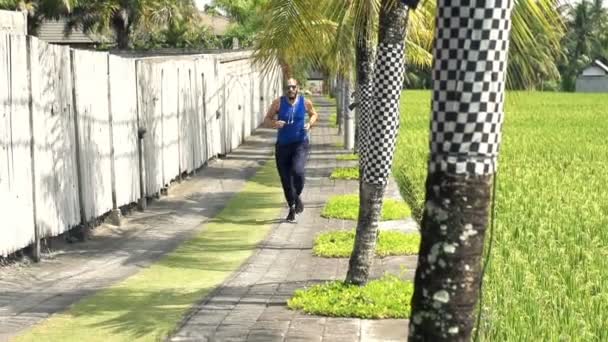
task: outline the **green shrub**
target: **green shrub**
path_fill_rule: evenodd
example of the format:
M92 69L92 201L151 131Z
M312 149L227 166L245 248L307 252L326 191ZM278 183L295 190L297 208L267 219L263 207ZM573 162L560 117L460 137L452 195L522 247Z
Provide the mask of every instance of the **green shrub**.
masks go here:
M342 168L338 168L334 169L330 176L330 179L351 180L358 180L359 178L359 168L357 167L340 167Z
M335 112L329 116L329 119L330 127L334 128L338 128L337 119L337 113Z
M351 194L349 195L339 195L331 197L326 204L322 212L321 217L330 218L352 220L357 220L359 208L359 196L356 194ZM403 219L410 217L411 212L408 206L403 202L392 199L385 199L383 205L381 218L383 221Z
M411 310L410 303L413 292L413 286L411 282L402 280L392 275L387 275L380 279L371 281L363 287L346 284L341 281L335 281L313 286L307 289L297 290L288 302L288 307L297 310L301 310L309 314L336 317L348 317L368 319L408 318Z
M336 159L342 161L349 161L358 160L359 158L358 154L340 154L342 155L338 155Z
M418 252L420 241L420 235L417 233L405 233L397 231L380 231L376 248L376 255L382 257L400 255L412 255ZM319 234L315 239L313 250L314 255L324 257L338 257L343 258L351 255L355 239L355 230L347 231L332 231Z

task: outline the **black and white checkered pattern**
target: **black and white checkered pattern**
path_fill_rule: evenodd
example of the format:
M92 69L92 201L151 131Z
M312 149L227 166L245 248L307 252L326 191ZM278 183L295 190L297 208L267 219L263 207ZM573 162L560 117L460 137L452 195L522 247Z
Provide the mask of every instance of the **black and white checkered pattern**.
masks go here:
M360 83L358 91L359 93L359 122L358 120L359 130L359 152L360 158L359 162L362 167L365 166L367 153L366 152L369 145L369 136L372 108L373 92L372 94L373 84L370 78L370 81L365 83Z
M504 115L505 82L513 0L439 0L435 49L433 106L433 115L431 127L431 157L429 163L430 173L440 171L452 174L463 174L486 175L495 173Z
M405 50L403 44L381 44L378 48L374 78L374 83L371 119L369 129L364 168L363 181L372 184L386 184L392 164L399 125L399 104L404 75L404 56Z

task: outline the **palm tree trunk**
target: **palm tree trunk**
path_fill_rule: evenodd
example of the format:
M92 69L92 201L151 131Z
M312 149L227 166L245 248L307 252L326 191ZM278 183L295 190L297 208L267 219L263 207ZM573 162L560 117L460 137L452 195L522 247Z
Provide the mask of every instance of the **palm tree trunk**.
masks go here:
M124 20L124 14L122 11L117 13L113 19L112 25L116 36L116 40L118 49L123 50L127 50L130 46L130 26L128 22Z
M481 263L494 175L496 170L504 114L503 110L509 36L513 1L490 3L472 1L468 7L461 2L456 5L447 0L440 0L437 11L437 27L435 45L433 112L431 127L431 154L426 185L426 203L422 221L421 240L412 306L409 341L469 341L474 324L475 308L479 294L481 275Z
M346 74L343 79L342 96L342 110L340 115L339 132L344 134L344 142L346 148L346 136L348 133L347 121L350 114L349 106L351 101L352 85L352 81L350 75Z
M392 164L399 123L399 105L403 81L405 48L404 44L408 11L406 6L399 2L388 0L383 0L380 14L379 39L373 82L373 107L367 139L368 145L361 160L363 173L360 177L360 206L354 248L350 258L346 282L361 285L367 282L375 251L378 223L381 213L383 197Z
M346 105L345 100L345 83L346 81L344 75L340 73L338 74L337 87L338 91L337 92L338 104L337 109L336 122L338 129L338 134L342 134L342 127L344 107Z
M354 149L355 137L354 139L355 131L355 124L352 110L350 105L354 102L353 95L353 81L351 76L349 72L349 77L347 78L345 90L345 105L343 108L343 116L344 138L344 149L352 151Z
M371 45L371 38L368 32L362 30L357 34L356 51L356 61L357 99L358 105L356 111L356 145L355 149L359 153L360 159L366 154L363 151L367 148L367 142L369 131L369 125L371 113L371 105L372 103L374 51ZM360 162L360 176L362 173L362 162ZM362 24L367 28L369 23Z

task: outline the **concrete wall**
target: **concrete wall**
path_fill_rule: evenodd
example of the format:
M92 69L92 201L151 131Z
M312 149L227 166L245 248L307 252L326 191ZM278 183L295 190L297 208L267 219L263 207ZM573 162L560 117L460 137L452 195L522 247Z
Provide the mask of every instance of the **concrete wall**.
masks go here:
M56 236L80 224L88 224L113 209L136 202L142 196L153 197L182 174L191 173L219 154L227 153L238 146L261 124L265 110L281 90L281 74L264 75L252 63L250 52L237 52L199 55L133 58L115 56L102 52L83 51L52 45L24 35L0 33L0 218L0 256L5 256L33 243L38 229L40 238ZM138 137L138 129L147 130L140 145ZM139 159L140 153L143 157L141 175ZM140 189L140 178L145 188Z
M27 16L25 12L19 12L0 10L0 33L9 33L25 35L27 34Z
M608 76L593 76L589 77L581 76L576 80L576 92L602 93L608 93Z
M606 76L607 74L606 70L603 69L596 65L591 65L586 68L581 72L581 76Z

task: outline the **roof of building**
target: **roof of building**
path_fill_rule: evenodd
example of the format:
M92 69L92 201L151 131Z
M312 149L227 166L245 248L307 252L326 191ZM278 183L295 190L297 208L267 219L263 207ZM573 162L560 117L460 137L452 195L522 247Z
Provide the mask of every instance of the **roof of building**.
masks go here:
M93 44L106 41L106 39L98 35L94 34L84 33L80 28L74 28L67 36L65 30L67 23L67 19L60 19L58 20L46 20L41 23L37 34L38 38L49 43L55 43L78 44L78 43Z
M591 64L598 67L605 71L607 74L608 72L608 66L600 61L601 60L596 60Z
M93 44L107 41L107 39L99 35L88 33L84 33L80 28L74 28L69 35L65 35L65 28L67 23L67 19L60 19L58 20L46 20L42 22L38 30L38 38L44 41L51 43L80 44ZM228 18L221 16L209 14L202 12L199 15L202 24L209 27L214 35L220 36L226 34L232 23Z

